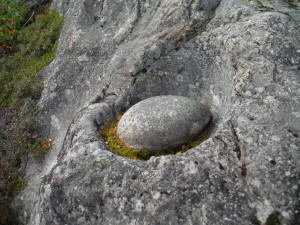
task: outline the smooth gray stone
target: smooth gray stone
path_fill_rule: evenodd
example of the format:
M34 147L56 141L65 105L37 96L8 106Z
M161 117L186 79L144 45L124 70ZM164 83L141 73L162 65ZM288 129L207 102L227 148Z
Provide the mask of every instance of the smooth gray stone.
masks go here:
M122 117L118 125L117 132L119 137L127 146L144 151L151 151L164 150L176 148L194 139L207 125L211 117L211 114L207 108L201 103L189 98L181 96L168 95L166 96L158 96L149 98L138 103L131 107Z

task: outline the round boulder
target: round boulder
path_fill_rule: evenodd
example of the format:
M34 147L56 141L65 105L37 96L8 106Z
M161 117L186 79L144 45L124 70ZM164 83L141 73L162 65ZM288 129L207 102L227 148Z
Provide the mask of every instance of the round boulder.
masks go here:
M123 141L126 146L144 151L151 152L157 150L164 150L177 148L192 140L201 133L208 123L210 119L211 115L208 109L198 101L181 96L166 95L168 96L158 96L149 98L138 103L131 107L122 117L117 126L117 134L120 140Z

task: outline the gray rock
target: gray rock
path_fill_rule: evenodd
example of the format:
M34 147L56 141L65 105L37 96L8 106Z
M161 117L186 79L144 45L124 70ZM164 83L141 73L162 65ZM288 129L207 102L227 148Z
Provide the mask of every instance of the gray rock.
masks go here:
M165 150L177 148L199 136L201 132L207 125L210 119L211 115L208 109L199 102L185 97L169 95L167 96L158 96L146 99L132 106L122 117L117 126L117 133L119 137L127 146L144 151L149 151Z
M40 74L44 79L45 87L38 105L44 110L39 114L38 121L45 137L54 139L54 146L43 159L29 159L26 168L28 186L15 199L14 206L20 219L20 224L45 225L148 224L152 225L167 224L178 225L203 224L236 225L269 224L272 220L288 225L299 224L300 162L299 140L300 132L299 70L300 54L300 30L296 15L300 15L298 7L289 7L286 1L282 1L282 6L273 10L269 7L254 7L247 3L256 1L224 0L220 1L176 0L126 0L122 1L92 0L54 0L51 6L65 13L65 20L58 46L56 58ZM154 157L147 161L132 160L118 156L110 152L96 132L117 114L144 99L159 95L176 95L188 97L207 104L213 116L209 138L198 146L183 154ZM206 2L214 2L214 7L207 6Z

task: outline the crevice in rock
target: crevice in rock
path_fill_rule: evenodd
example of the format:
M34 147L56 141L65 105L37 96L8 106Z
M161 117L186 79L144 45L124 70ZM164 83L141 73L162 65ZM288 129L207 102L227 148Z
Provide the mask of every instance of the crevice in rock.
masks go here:
M218 163L219 165L220 170L225 170L225 167L220 163Z
M291 225L299 225L300 223L300 210L295 210L295 215L294 213L293 219L291 223ZM297 201L299 202L295 205L295 209L300 209L300 201ZM298 189L296 193L297 193L297 196L300 196L300 193L299 188L300 188L298 185Z
M223 136L219 135L217 135L213 137L218 140L222 143L223 143L225 152L228 150L228 145L226 141L225 141ZM222 156L222 153L221 154Z
M235 144L236 146L234 150L234 153L235 151L237 157L240 162L242 161L242 153L243 155L242 149L240 145L240 141L235 128L231 121L230 122L232 129L235 140Z
M244 161L243 163L243 153L242 149L240 145L240 141L238 136L237 133L237 132L232 122L230 120L230 122L232 129L235 140L235 147L234 151L236 154L237 158L239 162L239 166L241 170L241 175L244 177L248 176L247 175L247 167L245 163Z
M247 175L247 168L245 164L242 164L241 168L240 166L241 170L241 175L244 177L248 176Z
M188 9L188 13L190 19L192 15L192 7L191 7L195 1L196 0L192 0L190 3Z
M102 11L103 13L104 5L104 0L101 0L100 3L100 9L99 12L101 16Z
M95 104L101 102L105 102L105 98L110 96L117 95L114 93L107 93L107 91L109 88L111 84L111 82L108 82L104 87L102 90L102 94L96 97L95 100L92 101L91 104Z
M141 17L142 13L142 9L141 0L137 0L137 7L136 16L137 20Z
M60 214L59 214L55 208L55 207L52 206L52 209L53 211L57 216L61 223L65 224L67 222L64 221L64 217Z
M295 138L298 138L299 136L296 131L291 130L293 129L288 129L287 131L292 134Z

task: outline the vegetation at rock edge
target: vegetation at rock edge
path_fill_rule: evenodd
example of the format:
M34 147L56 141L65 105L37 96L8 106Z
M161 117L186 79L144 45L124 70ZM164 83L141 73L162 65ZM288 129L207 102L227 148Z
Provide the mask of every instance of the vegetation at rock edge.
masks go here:
M27 5L23 4L18 0L0 0L0 110L0 218L0 225L17 224L11 208L11 202L14 196L27 186L27 182L22 176L22 167L26 162L27 157L34 157L43 156L52 145L52 139L46 140L42 138L34 121L34 118L40 110L36 106L43 87L42 82L38 73L54 58L59 32L63 22L63 17L54 11L50 11L50 5Z

